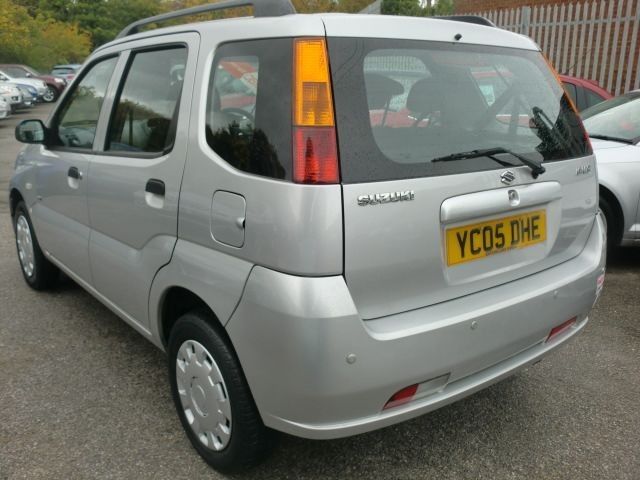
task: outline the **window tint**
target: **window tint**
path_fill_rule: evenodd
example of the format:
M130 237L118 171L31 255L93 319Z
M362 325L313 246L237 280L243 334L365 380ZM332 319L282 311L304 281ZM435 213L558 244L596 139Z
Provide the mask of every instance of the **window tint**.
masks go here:
M187 52L184 46L154 51L144 51L133 54L124 83L117 98L115 110L112 117L107 140L107 150L143 153L163 153L172 147L175 135L179 102L182 89Z
M249 173L281 179L290 178L291 170L291 71L292 39L272 39L224 44L218 51L212 67L207 106L206 127L206 138L209 145L217 154L234 167Z
M504 168L489 157L445 161L444 156L480 149L505 148L537 162L558 160L583 156L589 152L579 117L570 108L567 98L539 52L477 45L449 45L437 42L347 38L329 38L329 48L338 132L342 180L349 183L452 174ZM519 165L517 158L508 154L497 155L501 161Z
M112 57L94 65L77 85L58 115L57 134L60 144L67 147L91 149L92 148L99 116L107 87L117 61L117 57Z
M607 101L595 107L588 112L588 117L584 119L584 124L589 134L595 136L608 136L620 138L635 142L640 141L640 97L632 94L627 94Z
M590 107L599 103L604 102L605 98L594 92L588 89L585 89L587 107Z

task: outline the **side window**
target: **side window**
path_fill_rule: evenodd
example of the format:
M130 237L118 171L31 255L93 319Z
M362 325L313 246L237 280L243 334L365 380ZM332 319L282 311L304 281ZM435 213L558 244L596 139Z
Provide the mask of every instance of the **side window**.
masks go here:
M578 108L577 93L577 87L573 84L566 82L562 82L565 90L571 99L574 105Z
M77 85L58 114L57 131L58 140L62 146L76 148L91 149L94 141L99 115L108 85L117 61L117 57L111 57L94 65Z
M206 124L206 137L208 145L231 166L249 173L280 179L291 178L291 109L292 39L271 39L253 41L228 43L218 49L212 66L207 103Z
M155 153L166 152L173 146L177 121L178 109L187 57L187 48L182 46L158 50L133 53L125 79L115 103L115 109L111 119L107 140L106 150L143 153Z
M26 77L26 73L23 69L15 67L6 67L6 72L10 75L16 78L21 78Z
M598 94L588 89L585 89L587 107L590 107L599 103L603 102L605 99Z

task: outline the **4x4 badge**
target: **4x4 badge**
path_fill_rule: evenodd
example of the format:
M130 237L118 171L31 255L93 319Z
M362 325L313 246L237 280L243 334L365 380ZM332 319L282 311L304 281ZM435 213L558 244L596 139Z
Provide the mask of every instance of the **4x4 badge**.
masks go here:
M515 175L512 170L507 170L501 174L500 178L502 183L507 185L512 183L515 179Z

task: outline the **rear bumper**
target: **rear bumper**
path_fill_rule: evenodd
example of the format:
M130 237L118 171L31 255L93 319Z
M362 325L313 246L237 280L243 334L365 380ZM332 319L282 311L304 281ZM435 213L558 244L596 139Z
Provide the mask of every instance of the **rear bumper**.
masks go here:
M269 427L306 438L325 439L354 435L400 422L421 415L473 393L536 361L574 336L586 325L588 314L597 297L596 280L604 271L605 236L602 222L598 217L585 248L579 256L553 268L508 284L437 305L375 320L361 321L342 277L307 278L291 276L256 266L251 273L242 298L227 327L264 422ZM401 406L383 411L383 406L394 393L407 386L445 376L447 383L428 395ZM549 342L544 343L550 330L573 316L578 320L571 329ZM349 355L355 355L355 363L346 361Z

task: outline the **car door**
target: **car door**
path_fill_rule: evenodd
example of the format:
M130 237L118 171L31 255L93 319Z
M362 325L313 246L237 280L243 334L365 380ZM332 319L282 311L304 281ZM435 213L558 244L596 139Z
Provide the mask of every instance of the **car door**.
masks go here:
M81 280L91 284L91 278L88 255L89 225L87 199L88 166L106 93L117 62L117 56L113 55L97 60L85 70L81 80L65 98L48 123L52 137L48 146L41 146L37 157L38 167L36 181L37 201L33 208L32 217L41 247L61 265Z
M122 53L125 66L120 84L113 87L109 123L100 141L101 151L91 160L88 202L92 230L89 248L94 287L133 323L145 329L150 285L157 271L170 260L177 237L177 217L179 193L187 150L187 129L199 38L196 32L162 37L162 42L151 47L140 41L126 45L131 49Z

